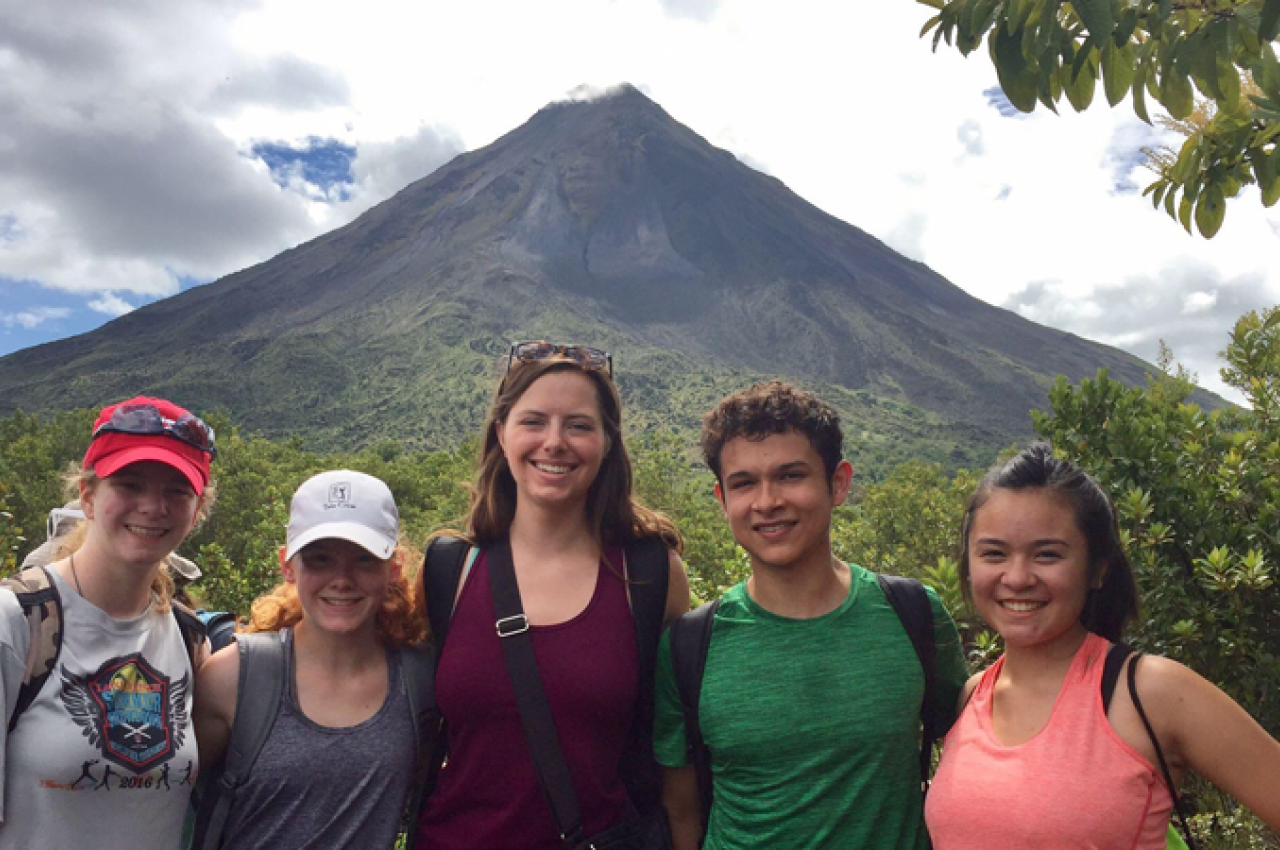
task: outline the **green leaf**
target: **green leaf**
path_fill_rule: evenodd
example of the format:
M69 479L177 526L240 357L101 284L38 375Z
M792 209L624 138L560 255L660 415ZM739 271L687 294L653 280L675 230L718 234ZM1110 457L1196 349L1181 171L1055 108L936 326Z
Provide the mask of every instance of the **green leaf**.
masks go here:
M1263 6L1260 18L1259 32L1259 38L1265 42L1270 42L1280 37L1280 0L1266 0Z
M1037 98L1037 81L1029 68L1021 49L1022 33L1009 34L1002 26L993 29L988 39L990 51L1001 87L1012 104L1022 112L1028 113L1034 110Z
M1194 44L1194 51L1191 55L1190 68L1191 77L1204 96L1215 101L1222 100L1224 96L1219 86L1217 67L1217 46L1211 38L1198 38ZM1192 50L1192 43L1189 39L1187 49Z
M1217 81L1219 90L1222 94L1221 103L1225 105L1228 110L1234 111L1239 107L1241 90L1240 74L1233 62L1218 55L1216 63Z
M1136 6L1124 10L1118 19L1113 35L1112 40L1116 47L1124 47L1129 43L1138 24L1138 11Z
M1100 50L1111 37L1116 25L1111 0L1071 0L1071 4L1075 9L1089 33L1089 41Z
M1114 107L1127 95L1133 83L1135 73L1133 52L1127 45L1119 49L1109 40L1101 53L1101 65L1104 82L1104 91L1110 105Z
M944 8L945 4L945 0L917 0L918 3L940 10Z
M1198 149L1198 138L1193 137L1187 139L1182 146L1174 166L1169 170L1168 177L1172 182L1185 185L1198 171L1197 153Z
M1142 65L1136 69L1132 84L1133 104L1135 113L1141 120L1150 125L1152 123L1147 110L1145 100L1146 94L1145 83L1148 70L1148 66Z
M1063 80L1063 88L1066 95L1073 108L1078 112L1082 112L1087 109L1093 98L1096 80L1096 61L1091 58L1072 81L1070 71L1064 66L1063 73L1067 75L1067 79Z
M1165 196L1163 204L1168 215L1176 220L1177 216L1175 206L1175 202L1177 195L1176 187L1171 187L1169 192Z
M1271 207L1280 199L1280 155L1273 152L1270 156L1258 146L1248 150L1248 156L1253 169L1254 178L1260 189L1264 206Z
M1219 230L1224 220L1226 208L1226 201L1222 188L1216 183L1209 183L1202 192L1195 205L1195 223L1202 236L1207 239L1213 238Z
M1194 209L1194 205L1192 201L1188 196L1184 194L1178 206L1178 219L1188 234L1192 234L1192 218Z
M926 22L921 29L918 36L922 38L926 35L936 26L942 21L942 15L935 15ZM918 0L918 2L925 2L925 0Z
M1194 107L1194 93L1189 79L1170 67L1161 81L1159 100L1166 108L1174 119L1184 119L1190 115Z

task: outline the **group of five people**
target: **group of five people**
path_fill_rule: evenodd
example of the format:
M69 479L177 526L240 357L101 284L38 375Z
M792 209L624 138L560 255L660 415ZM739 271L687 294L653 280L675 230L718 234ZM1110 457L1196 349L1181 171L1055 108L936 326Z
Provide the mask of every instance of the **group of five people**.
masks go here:
M1004 639L1004 657L969 679L955 625L933 591L926 592L929 647L921 652L876 574L834 556L830 520L851 489L838 414L811 393L774 381L727 396L704 420L702 447L726 521L750 560L751 575L704 612L689 613L689 587L675 525L635 500L611 356L590 347L530 343L513 346L487 418L469 512L450 559L433 543L415 587L410 577L420 557L402 538L395 501L383 481L348 469L321 473L296 491L279 559L283 584L255 602L240 642L211 656L174 605L165 561L213 506L213 433L199 418L164 400L139 397L102 410L74 484L85 518L65 557L0 588L0 682L5 708L0 849L37 847L166 848L179 846L197 776L232 764L255 688L248 647L274 644L284 659L281 687L249 775L224 779L236 789L224 821L195 837L197 848L391 847L402 830L409 846L434 850L555 850L559 848L892 848L1164 848L1175 784L1192 767L1280 830L1280 745L1222 692L1177 662L1109 653L1138 607L1134 579L1107 496L1089 476L1037 445L990 472L971 499L961 531L963 589L979 615ZM703 614L706 625L695 714L689 715L667 625ZM939 732L951 727L927 801L919 765L922 706L931 699ZM414 654L427 645L434 666L431 719L415 713ZM1107 656L1120 659L1116 699L1103 699ZM706 746L710 783L698 774L695 743Z

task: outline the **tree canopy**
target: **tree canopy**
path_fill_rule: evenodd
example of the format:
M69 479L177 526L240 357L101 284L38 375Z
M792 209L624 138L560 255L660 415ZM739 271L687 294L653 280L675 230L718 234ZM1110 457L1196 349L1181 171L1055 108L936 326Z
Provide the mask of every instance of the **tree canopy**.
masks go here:
M1157 170L1157 178L1145 193L1190 232L1194 226L1207 239L1216 234L1224 221L1227 201L1251 183L1258 185L1265 207L1280 201L1280 65L1274 44L1280 33L1280 0L956 0L918 0L938 11L923 27L922 36L932 31L934 50L943 40L968 56L985 40L1002 89L1015 108L1030 113L1039 103L1054 112L1064 97L1076 111L1084 111L1093 101L1098 82L1112 107L1129 98L1139 119L1152 124L1147 99L1162 105L1176 122L1188 119L1197 108L1196 93L1209 102L1209 117L1195 125L1173 160Z

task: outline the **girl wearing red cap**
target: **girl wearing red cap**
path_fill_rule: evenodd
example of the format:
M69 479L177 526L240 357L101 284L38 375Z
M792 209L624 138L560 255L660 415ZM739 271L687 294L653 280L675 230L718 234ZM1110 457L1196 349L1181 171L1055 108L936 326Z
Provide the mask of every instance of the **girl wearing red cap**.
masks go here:
M4 698L2 801L0 808L0 849L77 846L89 839L96 848L176 847L198 762L191 716L194 671L204 646L186 639L169 603L174 586L163 563L206 514L214 498L208 470L215 451L213 430L187 411L161 399L138 397L101 411L75 484L85 516L80 545L65 559L27 571L0 590L0 689ZM51 599L60 619L60 634L41 634L41 609L30 607L31 600ZM53 659L49 667L31 669L41 657Z

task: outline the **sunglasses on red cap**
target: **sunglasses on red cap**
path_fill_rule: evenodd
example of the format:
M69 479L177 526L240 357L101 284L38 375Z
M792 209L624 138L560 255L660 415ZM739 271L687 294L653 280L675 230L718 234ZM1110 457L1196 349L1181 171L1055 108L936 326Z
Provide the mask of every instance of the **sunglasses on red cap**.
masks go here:
M216 457L214 430L199 418L189 413L184 413L175 419L164 416L155 406L148 404L119 405L111 414L109 419L97 427L92 435L94 439L104 433L120 433L144 436L169 436L208 453L211 457Z
M590 346L557 344L544 341L528 341L513 344L510 348L508 357L507 372L511 370L514 361L533 362L549 359L556 356L562 356L574 362L585 369L593 371L603 371L612 379L612 358L610 353Z

